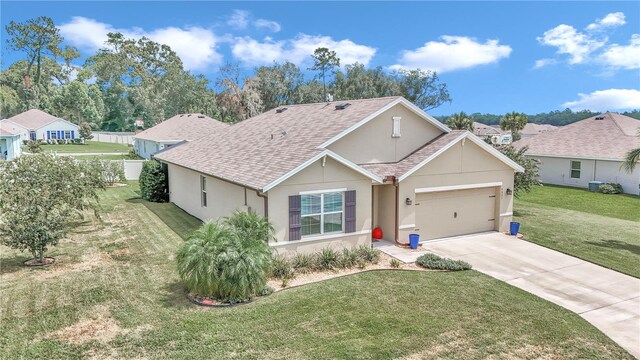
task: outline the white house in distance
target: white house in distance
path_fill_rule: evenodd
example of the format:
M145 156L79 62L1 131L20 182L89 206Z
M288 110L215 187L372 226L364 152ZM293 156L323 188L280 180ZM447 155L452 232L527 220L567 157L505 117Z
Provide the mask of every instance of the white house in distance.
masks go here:
M8 127L2 122L0 122L0 160L11 160L17 157L21 154L21 145L20 134L14 130Z
M520 147L529 146L528 155L540 161L540 181L549 184L582 187L587 188L590 181L600 181L604 183L617 183L621 184L625 193L634 194L640 194L640 165L631 174L622 169L622 164L627 152L634 148L640 147L640 138L638 134L640 127L640 120L616 113L608 112L603 114L595 116L528 138L515 142L513 146Z
M33 140L72 140L80 137L79 132L79 126L61 118L56 117L38 109L32 109L0 121L6 129L16 132L20 135L20 140L24 141Z
M499 127L492 126L477 122L473 122L473 134L485 140L490 142L495 145L504 145L512 143L512 137L510 132L501 130Z
M223 123L202 114L194 113L196 114L179 114L161 122L153 127L139 133L134 136L134 147L137 155L145 159L150 159L152 155L164 149L183 141L196 140L204 136L212 136L222 129L226 128L228 124Z

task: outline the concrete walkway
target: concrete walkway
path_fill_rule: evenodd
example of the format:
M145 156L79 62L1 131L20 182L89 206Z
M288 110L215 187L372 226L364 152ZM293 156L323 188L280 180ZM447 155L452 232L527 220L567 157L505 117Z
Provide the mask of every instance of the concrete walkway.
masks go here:
M494 232L460 237L424 243L421 250L411 250L399 248L388 242L377 242L374 246L384 252L405 262L412 262L427 251L445 257L464 260L472 264L474 269L557 304L578 314L600 330L637 358L640 358L640 279L629 276L532 243L499 233Z

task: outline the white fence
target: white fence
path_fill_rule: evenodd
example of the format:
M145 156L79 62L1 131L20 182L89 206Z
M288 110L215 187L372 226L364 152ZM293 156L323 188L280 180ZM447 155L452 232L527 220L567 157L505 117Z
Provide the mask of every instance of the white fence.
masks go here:
M135 133L131 132L92 132L93 137L92 141L123 144L127 145L133 143Z
M144 160L114 160L122 163L123 165L126 180L138 180L143 166Z

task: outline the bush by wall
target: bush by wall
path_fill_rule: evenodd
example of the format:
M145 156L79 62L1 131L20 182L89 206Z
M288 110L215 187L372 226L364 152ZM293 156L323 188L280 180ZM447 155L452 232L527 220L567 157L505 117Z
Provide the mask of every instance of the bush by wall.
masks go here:
M599 192L600 192L604 194L618 194L623 193L623 190L621 185L616 183L607 183L600 185L599 190Z
M161 164L155 160L144 161L139 180L140 184L141 195L143 199L154 202L166 202L168 199L166 177Z

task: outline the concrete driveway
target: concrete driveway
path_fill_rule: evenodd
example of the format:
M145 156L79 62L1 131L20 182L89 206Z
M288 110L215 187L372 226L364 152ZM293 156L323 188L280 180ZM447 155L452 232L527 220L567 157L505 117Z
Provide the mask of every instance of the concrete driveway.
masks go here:
M444 257L464 260L472 264L475 269L568 309L580 315L636 357L640 359L640 279L629 276L532 243L499 233L494 232L423 243L423 247L428 251Z

